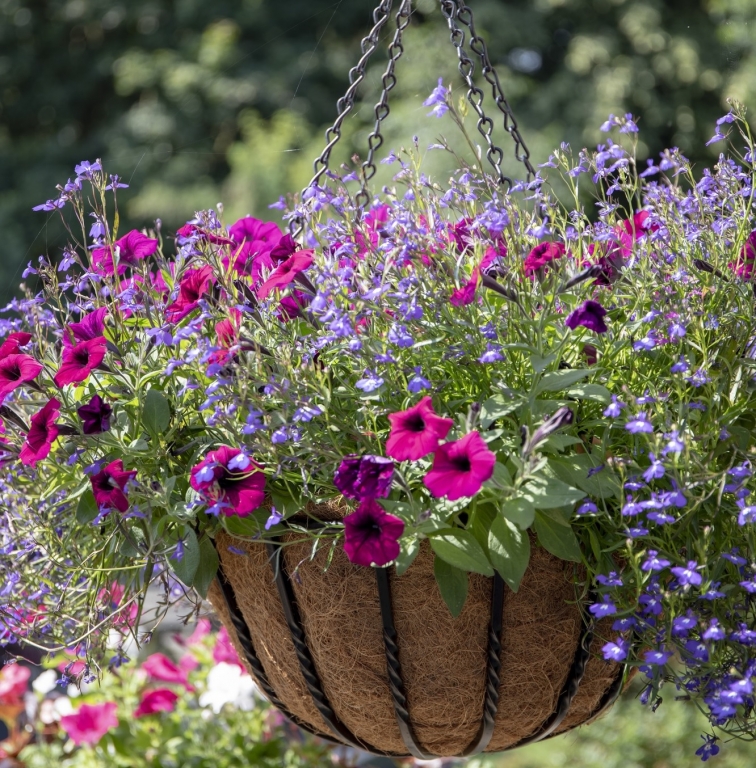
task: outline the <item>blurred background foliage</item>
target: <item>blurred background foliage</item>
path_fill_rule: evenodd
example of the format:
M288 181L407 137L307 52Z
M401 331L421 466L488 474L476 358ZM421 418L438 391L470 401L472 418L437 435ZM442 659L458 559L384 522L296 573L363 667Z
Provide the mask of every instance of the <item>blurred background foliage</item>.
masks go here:
M348 69L356 62L360 37L367 31L374 0L141 0L119 3L106 0L0 0L0 301L18 286L24 264L45 252L55 257L66 242L56 214L32 213L31 207L55 196L55 185L66 181L78 161L99 157L132 185L121 196L122 228L149 226L159 217L167 234L192 216L194 211L224 201L227 222L243 214L270 215L266 205L309 181L312 160L323 145L322 132L335 115L335 101L345 88ZM752 0L470 0L535 162L545 162L551 149L566 140L577 149L602 140L598 127L610 112L640 115L641 157L675 144L700 165L717 158L718 146L704 147L729 95L756 104L756 3ZM417 0L386 130L387 147L397 148L418 133L421 150L451 125L428 117L422 103L441 75L462 93L454 54L437 0ZM364 149L386 57L381 50L360 92L363 100L348 121L337 163ZM434 153L430 169L442 173L449 165L443 153Z

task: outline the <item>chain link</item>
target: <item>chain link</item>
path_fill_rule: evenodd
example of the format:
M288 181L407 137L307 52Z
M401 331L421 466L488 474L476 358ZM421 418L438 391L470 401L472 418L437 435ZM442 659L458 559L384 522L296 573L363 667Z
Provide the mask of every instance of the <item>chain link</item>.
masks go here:
M314 162L314 175L307 186L303 189L300 198L304 198L305 191L317 184L328 168L331 152L341 137L341 130L343 122L354 106L356 92L366 73L367 64L378 45L380 34L389 18L394 0L382 0L373 12L373 27L361 42L361 57L358 62L349 72L349 87L344 95L337 101L337 111L338 115L332 126L328 128L325 134L326 145L321 154ZM292 218L289 224L290 232L295 239L300 235L303 229L303 222L300 216Z
M494 100L498 108L504 116L504 128L510 135L515 143L514 152L515 158L523 164L527 171L527 182L531 181L536 175L535 169L530 161L530 153L519 131L517 122L502 89L498 76L489 58L485 41L476 33L472 10L460 0L455 0L457 7L457 19L468 28L470 35L470 48L481 60L482 75L491 86Z
M389 61L382 78L382 89L381 98L374 108L375 120L374 128L368 138L368 152L367 159L362 163L361 184L361 189L356 198L357 206L364 206L369 202L368 183L376 173L376 167L374 162L375 152L383 145L384 141L381 131L381 123L390 115L389 95L397 82L395 72L396 64L404 52L402 39L404 31L409 25L412 11L412 0L402 0L396 16L396 30L392 41L388 49Z
M528 182L537 174L530 161L530 153L520 134L516 120L501 87L497 74L490 61L485 42L476 32L472 11L462 0L440 0L441 9L450 30L450 38L457 51L460 73L468 88L467 98L478 116L477 127L488 147L486 157L495 170L498 181L511 187L514 181L502 173L503 150L492 142L494 122L483 110L484 92L474 84L475 64L465 51L465 33L458 24L464 25L468 29L470 37L470 49L480 59L482 76L491 86L494 100L504 119L504 127L515 143L515 158L526 166ZM326 145L321 154L314 162L314 175L301 194L302 200L310 188L317 185L328 169L331 152L340 139L342 124L354 106L356 92L366 73L366 67L377 46L381 32L388 20L392 9L393 0L382 0L373 12L373 28L361 42L361 58L349 73L349 88L337 103L337 117L334 123L325 133ZM402 0L396 16L396 31L389 47L389 63L383 75L381 97L374 110L375 118L374 128L368 138L368 155L362 166L360 191L356 197L357 206L366 206L370 199L366 186L376 173L375 153L384 143L380 125L390 113L388 101L390 92L396 85L395 65L404 52L402 36L410 21L412 0ZM295 239L303 232L303 220L301 216L294 216L289 223L290 232Z

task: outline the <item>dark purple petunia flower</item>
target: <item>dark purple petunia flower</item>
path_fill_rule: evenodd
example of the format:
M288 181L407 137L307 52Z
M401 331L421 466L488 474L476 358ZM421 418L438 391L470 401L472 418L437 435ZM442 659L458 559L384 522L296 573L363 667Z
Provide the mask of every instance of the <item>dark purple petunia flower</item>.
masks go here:
M604 321L607 311L602 305L595 301L591 300L587 300L579 307L569 314L565 322L568 327L574 330L579 326L583 326L596 333L607 333L608 327Z
M399 539L404 531L404 522L399 518L389 514L374 500L369 499L362 502L355 511L344 518L345 534L344 549L350 561L359 565L368 566L372 565L383 566L395 559L400 553Z
M104 402L99 395L95 395L88 403L78 408L77 411L82 421L82 429L85 434L90 435L103 433L110 429L110 419L112 412L111 406Z
M334 477L334 483L338 489L345 497L359 501L388 496L393 478L394 470L394 463L392 459L373 455L366 455L362 456L350 455L343 459Z

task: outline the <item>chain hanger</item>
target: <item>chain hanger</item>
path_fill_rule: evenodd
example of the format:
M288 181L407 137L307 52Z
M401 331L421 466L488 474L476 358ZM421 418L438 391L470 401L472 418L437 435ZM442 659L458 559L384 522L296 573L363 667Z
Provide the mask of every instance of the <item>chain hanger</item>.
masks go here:
M484 92L474 84L475 65L465 50L465 33L460 24L467 28L470 38L470 48L480 61L482 75L491 87L493 99L503 116L505 129L513 139L515 158L525 166L528 183L537 174L530 161L530 153L519 131L515 117L504 94L497 74L489 58L485 42L476 32L472 11L463 0L440 0L441 9L450 31L450 38L457 51L459 72L468 88L467 98L478 116L477 128L487 143L486 157L493 167L498 182L511 188L513 181L502 173L503 151L492 140L494 121L485 114L483 107ZM334 123L325 133L326 145L321 154L314 162L314 175L308 185L302 191L302 199L309 189L317 185L324 174L328 171L331 152L340 139L343 122L354 107L356 92L366 73L367 64L377 47L381 33L391 14L393 0L382 0L373 13L373 27L361 43L361 58L349 73L349 86L345 94L337 102L337 117ZM368 155L361 168L361 189L355 198L359 208L369 203L368 183L376 173L375 153L384 142L380 127L390 112L388 98L397 81L395 73L396 64L403 53L403 33L409 24L412 11L412 0L402 0L395 17L396 30L388 49L389 57L388 65L383 75L381 97L374 109L375 121L373 129L368 138ZM290 230L295 240L301 233L304 225L300 215L290 221Z

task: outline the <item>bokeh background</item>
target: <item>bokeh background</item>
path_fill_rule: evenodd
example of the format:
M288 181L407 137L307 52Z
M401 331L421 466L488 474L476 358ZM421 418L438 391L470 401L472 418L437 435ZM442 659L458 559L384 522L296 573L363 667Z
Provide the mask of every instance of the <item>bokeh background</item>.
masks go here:
M66 242L56 214L32 213L31 207L55 196L55 186L70 177L76 162L98 158L131 184L121 197L122 227L145 226L160 218L167 234L199 210L224 202L227 220L249 213L266 216L268 204L305 184L357 52L360 38L367 30L374 0L48 0L0 0L0 303L17 289L25 263L46 252L55 257ZM756 87L756 4L755 0L472 0L471 5L536 162L544 162L551 148L566 140L577 148L601 141L599 126L608 114L630 111L641 118L641 155L677 145L700 166L716 158L718 147L704 148L716 118L725 112L728 95L753 104ZM398 147L419 133L422 147L451 126L427 117L421 103L441 76L461 89L454 54L437 0L417 0L386 131L388 147ZM363 152L386 56L383 50L369 70L357 109L347 122L338 162Z

